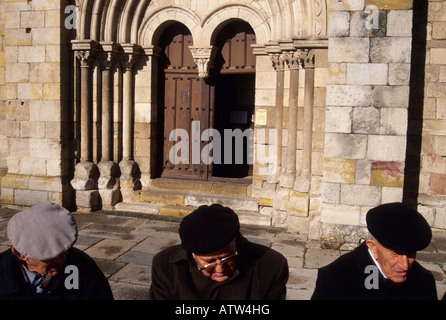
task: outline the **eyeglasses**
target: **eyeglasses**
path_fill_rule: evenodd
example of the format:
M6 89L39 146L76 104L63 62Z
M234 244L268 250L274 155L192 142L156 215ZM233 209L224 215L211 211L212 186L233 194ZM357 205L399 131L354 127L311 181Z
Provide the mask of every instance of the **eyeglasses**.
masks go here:
M219 264L223 265L227 263L230 259L235 257L238 256L238 252L237 251L233 254L228 256L221 259L218 259L219 261L213 263L207 264L203 266L200 266L196 260L195 260L199 271L205 270L209 270L216 267Z

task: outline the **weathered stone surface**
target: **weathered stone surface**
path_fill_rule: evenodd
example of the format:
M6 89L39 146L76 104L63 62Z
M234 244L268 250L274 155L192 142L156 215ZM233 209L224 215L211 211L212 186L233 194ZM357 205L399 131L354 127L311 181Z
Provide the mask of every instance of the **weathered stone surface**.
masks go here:
M372 86L350 85L327 85L327 105L332 106L349 106L353 107L364 106L369 106L371 102L370 96L372 92Z
M356 169L356 161L352 159L343 159L329 158L325 158L323 166L324 166L324 182L341 183L354 183L355 179Z
M74 178L71 180L71 184L75 190L85 191L86 190L92 190L97 188L97 180L99 176L99 171L97 167L94 163L85 161L86 162L80 162L76 165Z
M371 184L376 186L399 187L403 187L404 181L404 163L400 162L384 161L378 161L376 162L372 162L371 170Z
M350 13L347 11L331 11L329 14L329 36L334 37L344 37L349 35L350 17Z
M367 63L369 60L368 54L369 50L369 38L356 37L356 38L345 37L343 38L329 38L329 46L331 49L328 54L328 62L358 62Z
M343 133L352 133L352 113L353 107L327 107L325 117L325 128L326 132Z
M300 193L292 191L290 194L288 202L288 211L292 214L304 217L308 216L309 208L309 197L308 193Z
M341 198L340 200L341 204L355 206L366 206L371 207L379 205L381 200L381 188L373 186L348 184L344 184L346 185L341 185Z
M372 103L375 107L402 108L408 108L409 102L409 86L375 86L372 91Z
M99 209L99 194L98 190L77 190L76 195L76 203L78 210L79 211L83 211L88 212L95 211Z
M412 22L413 10L390 10L387 15L387 36L394 37L411 37L412 33Z
M359 225L360 213L360 208L356 206L343 205L331 204L324 204L322 209L321 218L321 222L329 224L354 225Z
M378 7L378 9L389 10L396 10L411 9L413 6L413 0L365 0L365 5L373 5Z
M375 134L379 133L380 111L373 107L358 107L353 109L353 113L352 118L353 118L352 125L352 132L354 133L371 134Z
M374 85L386 85L388 81L388 64L380 63L347 63L347 84Z
M432 174L431 176L430 189L434 194L442 195L446 195L446 174Z
M411 37L378 37L371 39L370 48L370 59L372 63L410 63L411 53Z
M351 134L326 134L324 155L328 158L339 158L358 159L362 159L366 157L367 151L367 135Z
M368 158L373 160L392 161L405 161L406 139L404 136L396 136L374 135L370 135L368 138L368 147L367 154Z

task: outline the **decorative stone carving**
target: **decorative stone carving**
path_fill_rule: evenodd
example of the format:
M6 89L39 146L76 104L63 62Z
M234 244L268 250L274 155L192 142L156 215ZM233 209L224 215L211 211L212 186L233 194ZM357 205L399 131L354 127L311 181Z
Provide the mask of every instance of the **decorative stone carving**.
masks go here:
M97 167L94 163L87 161L81 161L76 165L75 170L74 177L71 181L71 184L74 189L80 191L92 190L97 188L97 183L99 175L99 171Z
M217 48L213 46L188 46L191 51L194 61L197 65L199 73L199 78L209 78L209 71L214 61L215 55L217 51Z
M269 54L271 61L275 70L284 70L286 62L287 56L286 54L280 53L272 53L274 54Z
M299 56L299 62L303 68L314 68L315 64L314 65L315 52L314 50L308 49L301 49L303 50L299 50L295 53Z
M95 57L95 55L92 51L88 50L84 50L86 51L75 51L76 58L79 60L81 68L82 67L90 67L90 66L93 61Z

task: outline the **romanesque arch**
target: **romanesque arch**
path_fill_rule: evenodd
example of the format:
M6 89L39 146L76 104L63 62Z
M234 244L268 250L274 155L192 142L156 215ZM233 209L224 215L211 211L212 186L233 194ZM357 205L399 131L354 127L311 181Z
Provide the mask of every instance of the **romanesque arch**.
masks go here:
M71 42L76 58L75 65L76 137L78 141L77 163L72 185L78 194L87 193L89 197L75 197L79 200L88 198L90 202L79 206L91 206L91 197L99 198L103 205L112 206L120 201L133 201L133 190L149 185L156 156L155 139L152 135L156 130L158 104L156 91L158 87L157 61L160 54L159 39L165 28L174 23L182 23L190 32L194 43L188 47L197 67L199 80L207 78L216 49L214 45L216 35L231 21L244 21L251 26L255 34L254 54L261 59L264 73L267 62L277 74L275 91L277 115L282 115L281 99L284 95L284 70L290 79L290 92L285 95L296 98L299 69L305 68L306 79L306 112L311 111L312 104L314 48L326 48L326 2L322 0L273 0L226 2L191 0L180 6L177 1L159 0L76 0L79 11L76 39ZM294 179L282 182L283 186L292 188L297 172L295 166L295 151L292 147L286 159L277 159L279 164ZM303 153L304 163L311 162L311 135L303 138L309 143ZM296 117L297 98L290 99L290 117L294 122ZM296 128L292 127L287 129L291 143L295 145ZM266 94L261 82L256 83L256 91ZM277 119L275 126L281 132L283 123ZM309 168L305 167L303 180L307 181ZM278 175L271 183L281 183ZM93 125L97 129L93 138L92 132ZM97 97L97 101L91 102L91 96ZM311 132L311 121L306 133ZM94 149L100 157L94 157ZM279 149L282 142L278 141Z

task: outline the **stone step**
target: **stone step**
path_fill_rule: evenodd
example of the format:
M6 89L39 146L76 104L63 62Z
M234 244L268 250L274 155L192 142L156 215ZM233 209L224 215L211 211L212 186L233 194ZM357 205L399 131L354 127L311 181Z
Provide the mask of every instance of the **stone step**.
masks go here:
M261 226L271 226L271 215L259 214L259 199L250 197L239 190L243 189L248 190L248 186L244 185L235 185L236 189L236 194L225 194L226 192L222 191L225 187L230 188L234 186L233 184L229 184L225 185L211 182L206 183L191 181L183 181L164 179L156 179L148 190L139 190L134 192L135 211L140 207L144 207L144 204L158 206L155 214L166 216L183 217L187 215L197 208L202 205L210 205L216 203L232 208L239 216L240 223ZM120 204L121 208L125 205Z
M159 178L151 180L150 185L150 189L165 190L170 190L211 194L231 195L240 196L251 196L251 182L241 183L236 183L213 181L180 180L176 179Z
M140 215L150 214L171 217L184 218L198 207L187 206L169 205L142 202L128 203L122 202L115 205L115 210L121 212L122 214L129 213ZM270 227L271 225L271 216L267 215L263 215L253 211L235 210L239 218L240 223L244 225L250 225Z
M139 202L127 203L129 202L120 202L115 205L114 208L116 211L125 212L139 213L144 214L151 214L158 215L160 211L160 208L164 206L160 204L149 203Z
M146 202L162 204L166 205L185 206L198 207L202 205L210 205L214 203L218 203L231 208L235 211L239 210L242 211L249 211L258 212L259 208L259 200L255 198L244 196L227 195L191 192L168 190L148 189L150 190L140 190L134 192L134 202Z

